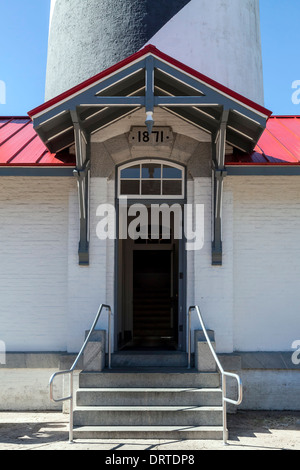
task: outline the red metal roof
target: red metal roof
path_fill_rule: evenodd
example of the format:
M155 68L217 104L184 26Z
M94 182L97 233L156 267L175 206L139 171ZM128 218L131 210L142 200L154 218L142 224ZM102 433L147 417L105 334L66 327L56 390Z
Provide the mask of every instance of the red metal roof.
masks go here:
M235 164L233 165L242 164L246 165L257 164L270 164L275 165L298 164L300 163L300 116L273 116L268 119L266 128L254 150L254 151L251 155L237 154L231 156L227 156L226 163L228 165Z
M66 152L62 152L58 154L51 154L34 130L32 122L28 117L0 117L0 166L75 166L75 157ZM226 165L244 165L263 164L268 166L273 165L300 165L300 116L271 116L267 123L267 127L255 148L255 151L250 155L239 153L227 156L226 161Z
M39 137L33 127L31 119L27 117L0 117L0 166L49 166L63 166L75 164L74 158L65 153L57 154L51 154Z

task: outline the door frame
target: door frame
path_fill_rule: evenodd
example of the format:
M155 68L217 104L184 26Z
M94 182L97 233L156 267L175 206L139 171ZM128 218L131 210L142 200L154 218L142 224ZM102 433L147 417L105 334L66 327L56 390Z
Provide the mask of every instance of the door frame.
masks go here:
M178 351L186 351L186 300L187 278L187 253L185 248L186 242L185 236L183 230L183 236L178 242ZM120 268L119 237L117 236L115 242L115 264L114 287L114 312L118 312L118 309L123 307L119 303L119 290ZM118 316L116 313L114 321L114 338L115 350L118 351ZM117 212L116 210L117 217L116 226L117 234L119 233L119 218L120 214L118 201L117 203ZM155 201L151 200L151 203L166 203L166 200ZM136 203L138 201L132 200L128 201L128 208L132 204ZM142 201L139 199L139 203L143 202L146 206L147 200ZM175 201L168 201L172 204ZM183 203L179 204L183 207Z
M184 226L184 206L187 201L187 176L186 166L178 162L174 162L170 160L150 158L154 161L158 160L184 168L184 198L178 198L163 197L155 198L129 198L125 200L128 208L134 204L142 204L149 207L153 204L170 204L168 205L179 204L182 208L182 237L179 241L178 252L178 351L186 352L187 348L187 324L186 320L187 316L187 261L186 240ZM115 262L114 277L114 351L118 352L118 316L119 302L119 291L120 259L119 250L120 206L122 203L122 199L119 199L119 167L123 166L124 162L116 166L115 181L115 196L116 218L116 234L114 246L114 258ZM127 163L133 163L136 161L142 162L143 160L148 161L150 159L145 157L129 161Z

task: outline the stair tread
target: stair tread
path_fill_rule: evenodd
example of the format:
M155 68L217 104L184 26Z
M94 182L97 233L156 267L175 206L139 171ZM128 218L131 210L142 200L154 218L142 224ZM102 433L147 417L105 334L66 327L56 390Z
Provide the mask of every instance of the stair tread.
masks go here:
M85 387L77 390L80 392L103 392L107 393L118 392L118 393L123 392L152 392L167 393L190 392L198 392L203 393L207 392L212 393L220 393L223 391L219 388L211 388L203 387L195 388L189 387L185 388L181 387L163 388L157 387L130 387L100 388L102 387L96 388L92 388Z
M196 372L196 370L179 368L175 366L166 368L157 366L133 366L131 367L123 367L119 369L116 368L112 369L105 369L102 371L84 371L80 373L84 376L103 376L103 374L108 375L116 375L118 374L123 375L127 374L134 375L138 372L145 375L157 375L162 374L167 377L166 373L170 375L184 376L185 374L199 376L197 377L206 376L216 376L220 373L216 371L202 372ZM121 353L125 356L131 353L127 351L124 351ZM146 355L147 353L140 352L140 355Z
M110 425L111 426L74 426L74 431L116 431L114 430L123 431L155 431L153 430L160 431L160 430L167 431L207 431L213 431L211 430L219 431L223 431L223 426L192 426L186 425L178 426L165 425L167 426L161 425L153 426L149 425L145 426L141 425L135 426L137 425L129 426L131 425L125 426L117 426L119 425L114 426Z
M191 411L195 412L200 411L221 411L223 406L198 406L190 405L178 406L180 405L174 406L148 406L150 405L144 406L96 406L91 405L87 406L76 406L75 411L147 411L170 411L174 412L179 411Z
M164 388L175 389L190 388L198 389L206 388L210 390L216 389L220 389L220 375L217 371L205 372L197 372L193 369L189 369L181 367L163 367L144 366L131 364L124 366L120 364L112 369L105 369L101 372L99 371L81 372L79 375L79 389L83 388L88 389L115 389L119 388L126 389L135 388L152 389L150 388L160 389ZM138 380L135 379L137 374L139 374ZM126 351L123 356L126 358Z

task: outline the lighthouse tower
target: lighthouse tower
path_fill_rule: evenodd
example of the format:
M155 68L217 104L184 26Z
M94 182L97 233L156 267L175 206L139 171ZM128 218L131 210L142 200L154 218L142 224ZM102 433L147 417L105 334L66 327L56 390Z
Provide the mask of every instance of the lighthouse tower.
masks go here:
M97 0L51 0L51 7L46 88L46 96L47 100L76 85L132 54L150 43L167 54L259 104L263 104L263 82L259 8L259 0Z

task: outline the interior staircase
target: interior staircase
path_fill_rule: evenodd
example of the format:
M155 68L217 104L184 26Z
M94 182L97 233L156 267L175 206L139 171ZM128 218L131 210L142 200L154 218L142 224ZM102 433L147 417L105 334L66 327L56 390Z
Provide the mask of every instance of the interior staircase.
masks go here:
M74 438L79 439L154 439L222 439L222 392L220 388L220 375L216 372L199 372L194 369L187 369L187 354L174 351L167 352L125 352L117 353L112 355L112 369L105 369L101 372L81 372L79 378L79 387L77 391L73 417L74 421Z
M171 323L171 310L170 289L165 287L150 287L146 288L134 288L133 313L133 327L134 337L169 337L174 335L174 329Z

